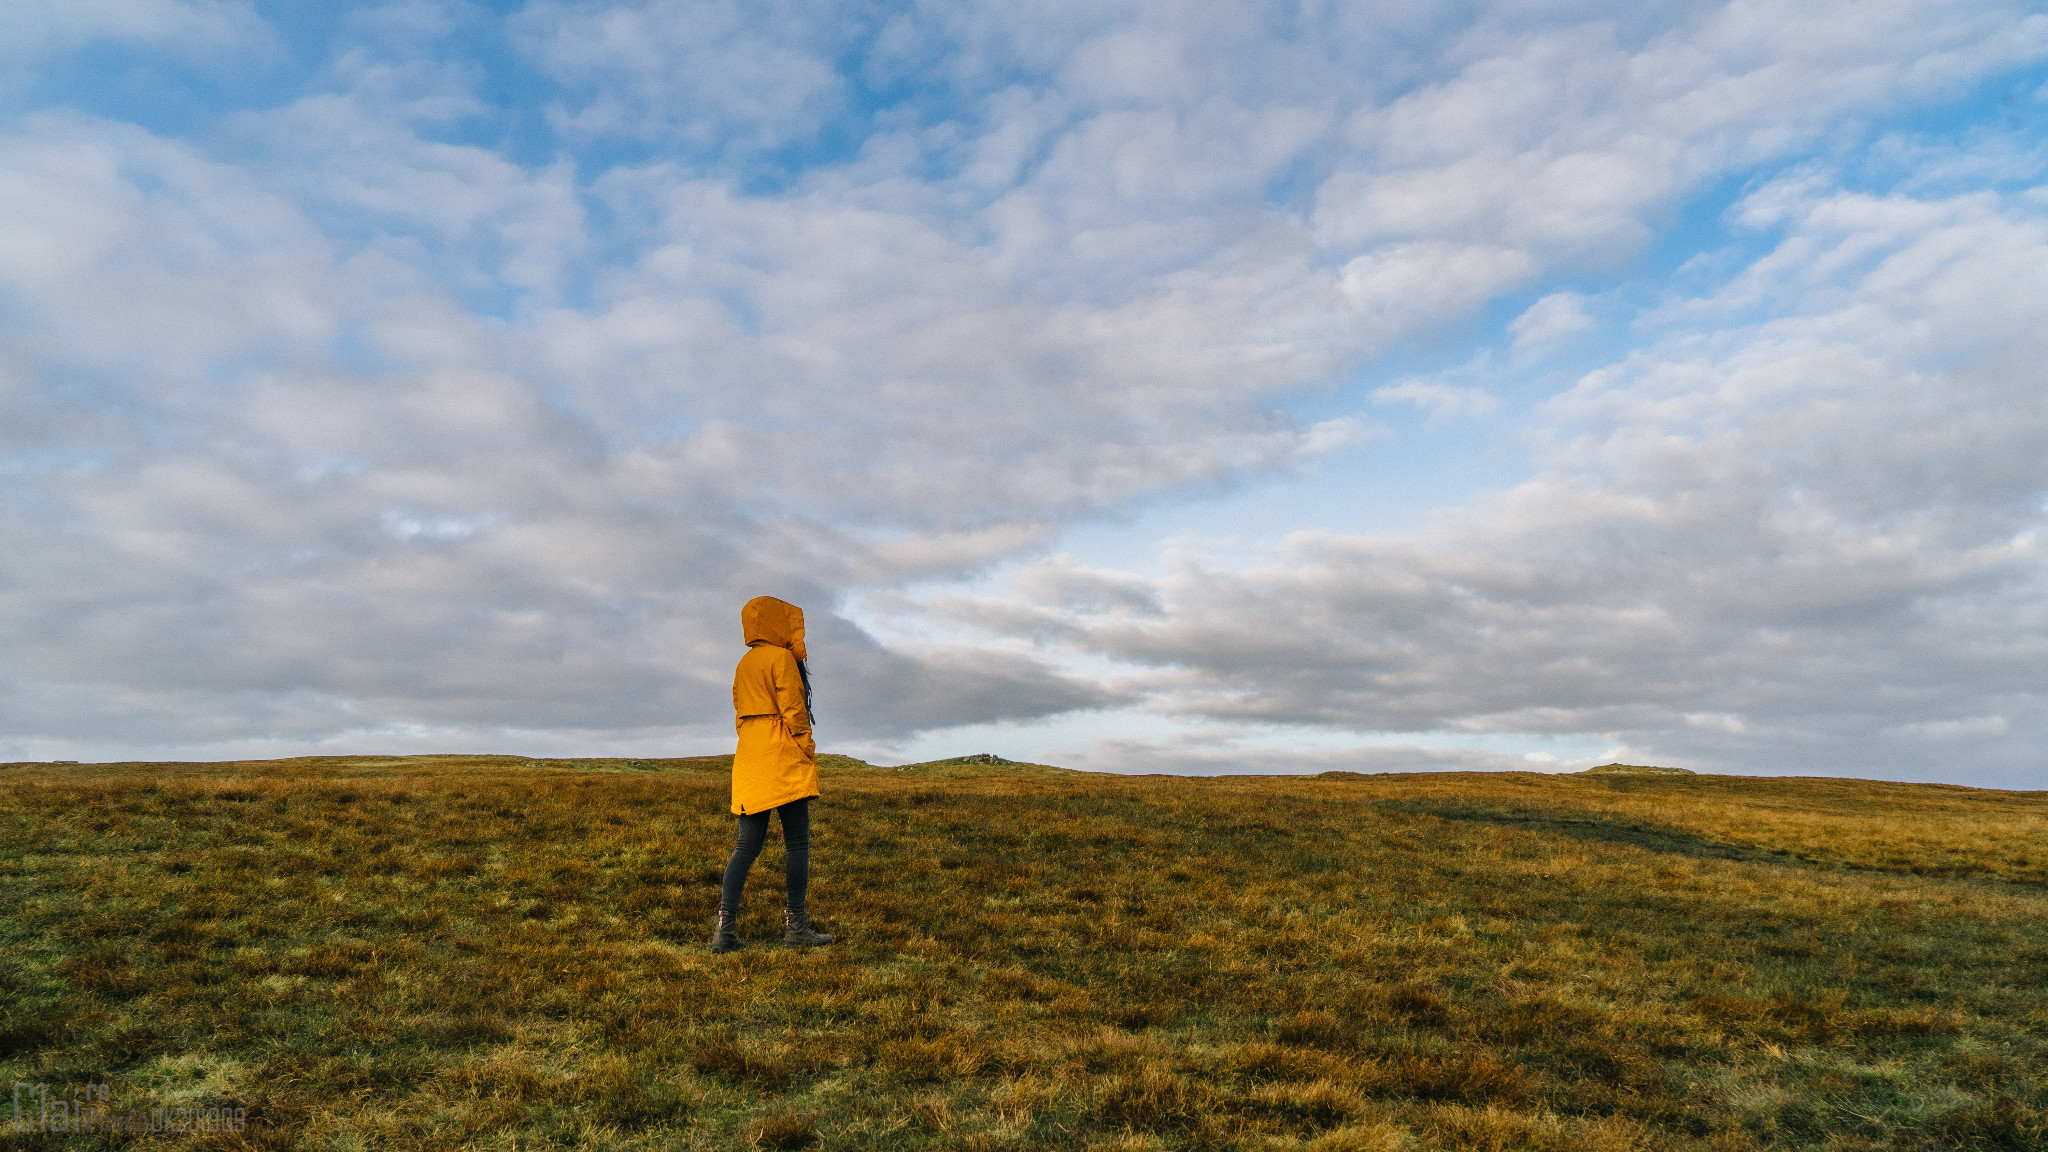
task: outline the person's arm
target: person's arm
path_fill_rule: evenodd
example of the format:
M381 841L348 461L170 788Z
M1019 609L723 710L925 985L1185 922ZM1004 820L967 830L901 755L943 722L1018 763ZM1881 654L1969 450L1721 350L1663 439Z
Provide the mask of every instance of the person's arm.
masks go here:
M783 658L775 662L772 683L778 707L788 731L799 739L810 735L811 723L805 703L802 681L795 656L783 649Z

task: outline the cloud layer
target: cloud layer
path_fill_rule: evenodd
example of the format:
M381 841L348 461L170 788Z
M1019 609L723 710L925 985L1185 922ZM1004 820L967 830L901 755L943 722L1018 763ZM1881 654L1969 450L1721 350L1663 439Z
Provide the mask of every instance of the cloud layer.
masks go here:
M104 2L24 24L0 154L0 599L0 755L372 741L580 740L590 747L718 738L739 601L769 591L812 608L823 714L875 748L925 730L1119 707L1337 731L1596 732L1703 765L1930 764L1956 746L2009 766L2037 729L2039 474L2039 201L2019 187L1853 190L1819 152L2048 59L2048 21L2017 4L1667 5L1535 15L1513 5L1376 14L1339 6L531 3L505 20L426 0L350 11L313 33L229 3ZM849 597L928 587L1054 548L1064 525L1291 469L1355 440L1356 418L1301 416L1301 399L1346 391L1390 351L1464 339L1504 300L1516 357L1539 358L1595 330L1587 283L1627 274L1702 189L1768 175L1728 223L1768 250L1697 297L1669 299L1637 322L1638 346L1560 394L1530 425L1553 441L1537 478L1404 538L1291 537L1264 571L1193 562L1161 581L1045 563L1006 596L942 600L954 643L887 644L848 609ZM214 78L218 97L195 127L154 123L63 80L108 44ZM1520 416L1468 382L1409 377L1374 394L1448 420ZM251 59L298 79L283 96L238 96L230 72Z
M2048 222L2037 199L1975 195L1930 201L1852 193L1802 180L1765 186L1736 209L1747 224L1776 231L1776 247L1709 297L1671 301L1663 318L1680 331L1586 377L1548 404L1546 466L1531 480L1408 534L1346 537L1308 531L1286 538L1265 567L1224 567L1192 555L1159 580L1085 569L1056 558L1026 572L1012 595L943 605L991 632L1039 634L1054 645L1153 670L1135 678L1161 709L1209 719L1375 732L1592 733L1664 762L1782 772L1915 774L1961 759L1974 779L2037 783L2048 692L2048 402L2039 367L2048 361ZM1702 330L1700 321L1743 314L1759 300L1774 301L1774 319Z

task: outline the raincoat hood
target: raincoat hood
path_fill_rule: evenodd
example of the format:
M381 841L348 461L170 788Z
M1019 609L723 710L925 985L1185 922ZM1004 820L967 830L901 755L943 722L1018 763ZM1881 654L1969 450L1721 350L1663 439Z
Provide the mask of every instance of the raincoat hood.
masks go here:
M774 597L762 596L751 600L742 607L741 618L746 645L752 647L763 644L788 649L799 661L808 660L804 642L805 629L802 609Z

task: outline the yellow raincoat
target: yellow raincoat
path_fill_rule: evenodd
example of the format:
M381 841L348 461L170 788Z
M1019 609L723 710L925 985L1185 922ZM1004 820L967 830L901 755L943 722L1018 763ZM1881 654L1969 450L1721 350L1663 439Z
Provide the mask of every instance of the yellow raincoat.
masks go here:
M775 598L763 596L749 601L742 609L741 618L748 651L736 667L733 691L738 745L732 768L731 805L734 814L760 813L790 802L819 795L815 748L797 660L806 658L802 609Z

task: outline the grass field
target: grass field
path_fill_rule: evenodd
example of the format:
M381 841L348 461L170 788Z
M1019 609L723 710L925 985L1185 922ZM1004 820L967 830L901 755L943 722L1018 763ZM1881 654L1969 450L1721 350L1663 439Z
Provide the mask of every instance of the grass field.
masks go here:
M843 943L807 953L781 948L779 832L753 874L738 954L713 957L706 946L730 831L723 760L531 761L508 757L419 757L216 764L0 766L0 1084L43 1085L44 1100L108 1085L104 1109L243 1108L247 1129L226 1135L0 1135L12 1147L1092 1149L2048 1149L2048 795L1820 779L1492 774L1191 779L1102 777L1027 767L939 764L889 771L829 757L814 815L813 915Z

